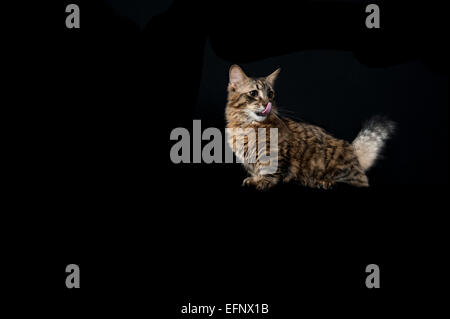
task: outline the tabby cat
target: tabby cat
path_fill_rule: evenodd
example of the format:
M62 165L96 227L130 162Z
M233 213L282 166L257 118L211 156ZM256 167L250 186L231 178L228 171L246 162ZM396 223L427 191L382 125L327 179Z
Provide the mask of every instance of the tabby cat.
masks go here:
M317 126L295 121L291 119L278 115L275 99L274 83L281 69L278 69L267 77L255 78L248 77L238 65L232 65L229 72L228 97L226 112L227 128L255 129L262 128L278 128L278 165L275 173L264 174L264 166L257 155L255 163L243 163L250 175L243 181L243 185L250 185L262 190L270 188L280 182L296 181L306 186L327 189L331 187L336 183L341 182L360 187L367 187L369 183L365 172L374 164L385 142L394 130L394 123L378 117L374 118L367 123L352 143L335 138ZM237 156L242 156L236 149L236 136L229 136L227 141ZM249 148L249 142L246 137L244 146Z

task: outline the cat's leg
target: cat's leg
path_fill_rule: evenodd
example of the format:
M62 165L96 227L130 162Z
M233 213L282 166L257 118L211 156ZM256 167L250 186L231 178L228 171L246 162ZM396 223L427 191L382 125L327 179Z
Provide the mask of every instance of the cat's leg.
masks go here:
M251 186L255 184L255 182L254 180L257 175L257 172L255 172L255 166L253 165L247 165L249 166L245 166L250 176L244 179L242 183L242 186Z
M256 187L259 190L266 190L271 188L277 184L279 184L278 183L280 179L278 175L266 175L262 176L257 180Z
M250 176L250 177L245 178L242 183L242 186L251 186L256 184L255 180L254 179L255 177L254 176Z
M368 187L369 185L368 179L366 175L362 173L358 173L360 174L355 174L352 178L345 181L344 182L351 185L358 187Z
M334 186L335 182L328 180L322 180L318 182L317 187L320 188L327 190L328 189L332 188Z
M341 182L349 184L353 186L362 187L368 187L369 185L368 178L366 174L358 167L352 167L352 168L344 170L339 175L335 177L335 181L337 182Z
M280 180L280 179L279 175L257 175L250 177L246 178L243 182L243 186L254 186L256 189L261 190L266 190L271 188L277 184Z
M276 162L269 161L268 163L266 158L263 162L258 160L252 168L249 172L250 172L252 176L247 178L243 181L243 186L253 186L259 190L266 190L271 188L277 184L282 180L282 174L284 165L284 161L279 157ZM275 163L276 167L270 166Z
M304 179L300 180L303 185L313 188L325 189L326 190L331 188L335 185L335 181L334 181L327 179L319 179L321 180L313 179Z

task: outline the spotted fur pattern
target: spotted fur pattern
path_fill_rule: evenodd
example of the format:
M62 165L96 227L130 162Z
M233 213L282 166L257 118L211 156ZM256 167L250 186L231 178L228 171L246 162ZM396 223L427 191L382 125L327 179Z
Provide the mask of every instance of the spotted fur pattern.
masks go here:
M341 182L360 187L367 187L369 183L365 171L373 165L385 141L393 130L392 122L379 119L375 119L368 123L352 143L335 138L319 127L285 118L278 115L275 100L274 85L279 69L267 77L259 78L248 78L239 66L233 65L230 69L230 81L228 87L228 99L226 111L227 128L257 129L265 127L267 132L271 128L278 128L278 168L275 174L264 174L264 164L259 159L258 148L256 152L256 163L243 163L250 175L242 184L251 185L261 190L270 188L280 182L299 182L305 186L328 189L336 183ZM235 137L229 136L228 143L238 156L243 157L247 156L247 151L254 148L251 140L244 136L244 149L236 150ZM271 110L267 115L262 114L270 101L272 106ZM259 144L258 140L252 142Z

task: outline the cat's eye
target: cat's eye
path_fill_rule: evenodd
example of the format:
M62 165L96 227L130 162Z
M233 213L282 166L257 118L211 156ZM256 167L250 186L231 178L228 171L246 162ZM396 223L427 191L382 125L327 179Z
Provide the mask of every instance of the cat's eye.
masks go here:
M274 91L269 91L268 93L268 97L271 98L273 98L274 93L272 92Z
M258 91L257 90L253 90L249 92L249 95L252 97L256 97L258 95Z

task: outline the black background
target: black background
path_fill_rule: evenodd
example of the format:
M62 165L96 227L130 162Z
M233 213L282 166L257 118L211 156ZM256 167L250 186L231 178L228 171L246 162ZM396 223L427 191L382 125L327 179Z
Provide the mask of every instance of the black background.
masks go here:
M37 4L25 34L15 37L17 53L11 63L16 66L19 83L13 135L15 180L9 188L17 192L12 209L15 245L8 245L15 256L7 262L21 274L12 275L19 299L25 293L33 304L18 310L41 309L60 315L121 313L130 317L142 312L152 318L184 318L179 311L184 304L269 303L271 318L289 318L311 312L318 317L341 314L356 318L432 310L424 303L444 273L442 266L440 216L447 210L448 164L448 50L445 46L445 7L407 1L381 2L381 30L365 29L365 3L359 1L269 2L216 1L206 2L71 1L81 7L81 29L65 29L66 1ZM267 75L280 65L283 69L277 86L280 104L293 116L320 125L338 137L352 140L363 122L373 114L386 114L398 123L398 131L385 150L383 159L369 173L371 187L363 190L340 185L330 191L314 190L286 184L264 193L239 187L246 172L237 164L171 164L169 156L171 130L177 126L192 128L192 119L201 119L203 127L224 127L225 87L229 65L239 62L250 75ZM81 268L81 290L68 290L65 286L65 265L76 262ZM374 262L381 267L381 290L365 288L365 266ZM36 272L31 285L26 278L30 266Z

